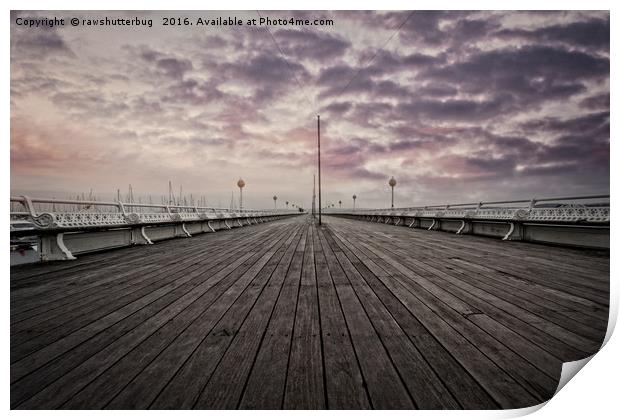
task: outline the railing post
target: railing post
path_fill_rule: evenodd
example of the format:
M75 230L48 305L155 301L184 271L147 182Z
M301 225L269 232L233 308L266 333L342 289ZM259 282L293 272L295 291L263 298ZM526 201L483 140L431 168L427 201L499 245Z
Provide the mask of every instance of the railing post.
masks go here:
M124 204L120 201L117 201L119 209L123 215L123 216L127 216Z
M23 202L24 203L22 203L32 218L36 218L37 214L33 204L29 196L24 195L22 196Z
M39 242L39 252L42 261L71 260L76 259L64 243L64 233L49 233L47 234L41 234Z

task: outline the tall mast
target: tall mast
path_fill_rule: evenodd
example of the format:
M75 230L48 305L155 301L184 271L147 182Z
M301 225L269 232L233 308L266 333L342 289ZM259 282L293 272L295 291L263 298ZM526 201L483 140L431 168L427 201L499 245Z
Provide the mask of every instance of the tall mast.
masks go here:
M322 223L321 216L321 170L320 147L320 117L321 116L317 115L317 133L318 155L318 201L319 221L319 225L323 224Z
M312 213L313 217L316 217L316 174L313 174L313 186L312 205Z

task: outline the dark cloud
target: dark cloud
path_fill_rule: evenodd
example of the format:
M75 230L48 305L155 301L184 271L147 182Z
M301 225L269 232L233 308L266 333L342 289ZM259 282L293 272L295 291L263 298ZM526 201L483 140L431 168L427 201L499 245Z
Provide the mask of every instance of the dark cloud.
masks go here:
M190 71L193 67L191 61L186 59L181 60L173 58L164 58L157 60L156 64L159 69L169 76L176 79L182 79L186 72Z
M141 59L151 64L154 71L171 79L183 79L186 73L193 69L193 65L191 59L180 58L174 57L152 49L146 46L141 46L136 52ZM130 46L128 49L131 51L136 50Z
M610 109L610 93L603 93L605 94L600 94L588 97L580 101L579 104L582 108L591 109L589 110L600 109Z
M53 175L44 161L65 162L82 155L71 149L93 150L90 166L109 165L115 153L114 141L119 138L135 156L124 155L123 161L144 154L139 172L154 178L163 173L195 178L202 189L205 177L238 177L240 167L256 189L289 184L304 189L316 163L316 113L321 114L325 179L342 189L354 189L368 204L386 188L386 181L393 173L399 181L399 191L427 204L441 194L441 200L454 201L461 197L510 198L556 192L567 194L605 191L609 183L609 12L519 12L355 11L273 11L268 16L303 18L330 17L336 25L322 28L272 27L277 46L265 28L223 28L216 32L183 30L133 39L113 36L101 43L103 33L76 38L61 30L25 31L11 27L11 112L20 118L19 130L12 133L15 172ZM46 127L42 115L72 128L68 135L52 136L48 145L40 134L55 127ZM30 127L29 119L39 123L37 131ZM168 178L156 182L165 186Z
M400 39L405 43L419 43L431 46L441 46L446 44L455 39L461 42L469 40L474 37L478 37L485 33L486 27L490 25L490 22L458 20L471 15L471 12L461 11L415 11L411 15L399 32ZM462 33L456 30L450 30L444 27L452 25L460 26Z
M166 94L163 98L163 102L165 103L170 101L181 104L203 104L222 99L225 95L211 82L200 82L191 78L182 80L171 85L167 88Z
M498 157L495 157L491 155L473 157L468 157L464 159L465 164L470 167L479 174L487 174L490 176L496 176L500 175L507 176L512 173L516 165L516 161L515 157L510 155Z
M536 155L532 165L525 168L537 171L529 173L545 174L554 173L559 175L567 174L573 177L583 176L587 179L596 179L597 183L605 182L609 182L609 139L581 134L571 134L556 138L551 145L543 147L541 151Z
M215 35L211 35L213 36L208 36L204 39L203 44L206 48L213 49L220 49L225 47L229 45L229 42L221 36Z
M452 121L456 120L465 121L478 121L492 118L496 116L500 113L508 109L509 100L504 96L498 96L490 100L449 99L443 100L439 100L419 99L399 106L394 117L400 120L421 120L427 118L435 120Z
M129 104L133 111L139 113L143 113L152 117L154 115L159 114L162 110L161 102L158 100L149 100L143 97L137 97L132 100Z
M459 83L463 89L473 93L477 93L492 90L496 92L510 92L521 96L529 94L543 95L551 93L559 86L577 86L576 80L587 78L605 77L609 72L609 59L594 56L578 51L571 51L561 48L538 46L526 46L518 49L502 49L479 53L461 61L425 72L423 76L432 79Z
M415 94L422 96L445 97L449 97L457 95L458 89L454 86L449 84L443 83L429 83L415 90Z
M436 56L417 52L405 55L399 55L399 54L383 50L377 51L365 50L361 56L360 63L373 62L364 68L364 73L372 75L381 75L388 71L394 72L406 70L412 72L427 68L430 66L437 65L444 63L446 59L445 55L441 54Z
M511 155L523 158L529 158L537 154L543 145L535 142L524 136L509 136L497 135L483 130L482 135L485 139L487 148L495 153L502 155L510 154Z
M414 12L409 18L399 33L402 40L406 42L418 42L424 44L439 45L446 40L446 33L440 29L439 24L442 19L447 16L444 12L438 11L422 11L418 12Z
M275 53L262 53L258 55L251 57L247 62L243 61L232 64L229 67L240 79L245 80L261 85L269 85L289 83L294 82L295 75L304 75L307 73L303 65L293 62L289 62Z
M322 160L322 166L327 177L338 179L348 179L351 177L360 181L367 180L373 181L382 179L385 175L375 171L369 170L366 166L371 157L370 149L377 150L377 146L365 139L357 138L347 143L333 145L326 150L325 156Z
M340 64L322 69L316 81L317 84L320 85L332 87L339 86L345 87L349 80L350 80L356 75L357 71L352 67L348 65Z
M58 32L57 28L17 28L12 25L11 29L11 43L13 52L18 52L32 58L36 57L40 58L54 56L60 56L75 57L74 53L65 40Z
M369 95L374 98L406 98L411 95L407 87L391 80L376 80L366 76L365 71L357 74L349 72L346 68L329 68L319 76L319 84L327 86L319 94L319 98L330 98L337 97L344 94L355 94L364 93ZM348 80L345 75L353 75Z
M424 71L421 77L453 86L463 93L473 95L486 95L489 99L482 101L456 100L438 104L425 104L439 110L447 110L449 119L457 114L488 118L499 116L508 110L517 111L527 106L535 106L549 101L565 99L582 92L586 90L585 81L602 81L609 75L609 59L580 52L553 47L537 46L526 46L521 48L511 49L501 49L478 53L460 61ZM495 115L490 107L497 106ZM425 107L421 103L417 108Z
M403 98L411 95L407 87L392 80L384 80L385 76L390 75L392 76L400 72L416 72L444 62L446 57L414 53L406 55L400 55L386 51L377 51L365 50L360 57L360 64L358 68L343 64L323 68L317 77L316 84L323 88L318 96L328 98L347 93L366 93L374 97L384 97Z
M570 133L598 133L598 135L606 135L607 139L609 136L609 119L610 115L609 112L600 112L598 113L593 113L574 118L567 119L563 119L555 117L549 117L541 119L536 119L525 122L521 126L524 130L531 131L542 131Z
M352 103L350 102L334 102L325 107L324 109L327 113L333 116L341 116L348 112L352 107Z
M216 66L219 82L231 81L246 87L256 103L264 104L276 100L288 91L297 90L310 75L302 64L289 61L273 51L262 51L255 54L247 55L237 61L222 63Z
M330 34L318 31L312 31L301 29L281 29L273 33L279 46L287 57L293 57L299 60L328 60L342 56L350 46L350 42Z
M471 42L472 40L485 38L500 27L499 23L493 21L488 18L484 20L480 19L465 19L459 20L450 28L449 32L451 33L453 41L457 40L461 42Z
M391 104L386 102L360 102L355 104L348 120L362 127L375 127L385 121L389 120L395 107Z
M605 19L592 19L585 21L549 26L532 30L518 29L504 29L497 32L497 36L510 39L513 38L518 38L537 43L544 42L557 42L571 46L578 46L608 50L610 41L610 23L609 18Z

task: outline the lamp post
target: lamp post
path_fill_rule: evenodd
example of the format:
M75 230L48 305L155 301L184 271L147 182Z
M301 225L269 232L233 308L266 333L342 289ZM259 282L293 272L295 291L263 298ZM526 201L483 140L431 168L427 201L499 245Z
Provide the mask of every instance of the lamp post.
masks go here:
M237 183L238 188L239 186L240 192L240 203L239 205L241 211L243 208L243 197L242 192L245 185L244 179L240 178Z
M320 146L320 117L321 116L317 115L317 145L318 151L317 155L318 159L318 187L319 193L318 197L319 219L319 225L323 224L322 223L321 214L321 169Z
M286 203L286 208L288 208L289 202L289 201L284 202Z
M353 208L355 211L356 204L356 200L357 196L355 194L352 196L353 200Z
M397 182L393 176L392 176L388 183L391 188L391 208L394 208L394 187L396 186Z
M277 199L278 197L274 195L273 197L274 203L274 209L277 209Z
M342 202L340 199L339 201L339 206L340 210L342 206Z

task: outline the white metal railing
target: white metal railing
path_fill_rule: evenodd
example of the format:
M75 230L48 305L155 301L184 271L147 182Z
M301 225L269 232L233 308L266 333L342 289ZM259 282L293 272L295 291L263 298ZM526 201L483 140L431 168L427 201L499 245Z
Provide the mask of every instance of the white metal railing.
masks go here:
M334 208L323 210L326 214L349 214L375 216L403 216L429 218L484 219L573 222L577 221L592 222L609 222L610 214L609 194L602 195L577 196L544 198L535 198L519 200L492 201L465 203L432 205L428 206L370 209L366 208L348 209L338 209Z
M89 200L70 200L21 197L10 197L11 210L10 215L12 260L11 265L39 261L66 260L75 259L75 255L107 249L136 245L150 245L160 240L182 237L190 237L195 234L251 225L299 214L299 212L286 209L274 209L266 210L244 209L236 210L212 207L177 205L135 203ZM20 258L16 255L26 251L30 252L27 258Z
M231 209L211 207L141 203L132 203L117 201L75 200L39 198L34 198L27 196L10 196L11 209L10 214L12 222L20 220L30 222L38 229L55 228L126 225L144 223L158 223L192 221L215 219L243 218L296 213L288 209L273 209L267 210L245 209Z

